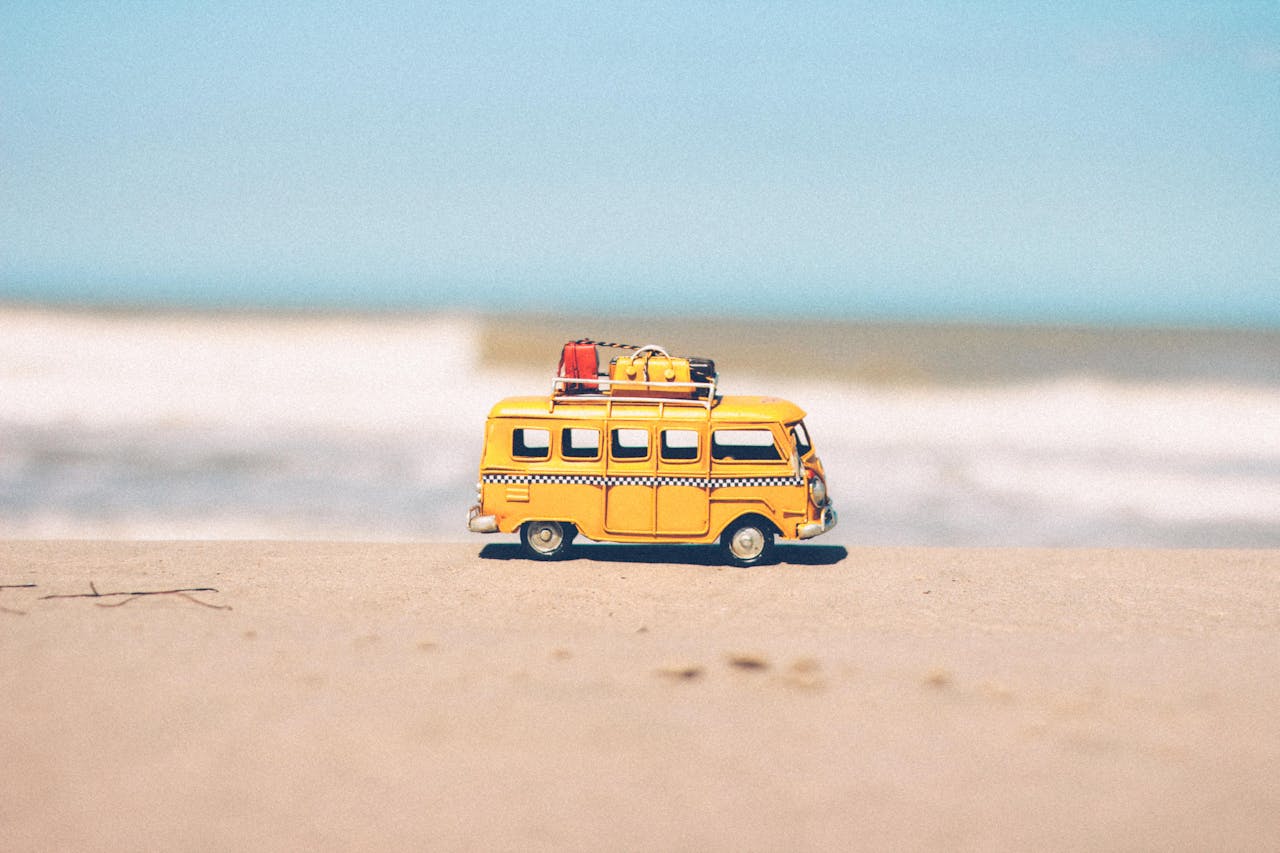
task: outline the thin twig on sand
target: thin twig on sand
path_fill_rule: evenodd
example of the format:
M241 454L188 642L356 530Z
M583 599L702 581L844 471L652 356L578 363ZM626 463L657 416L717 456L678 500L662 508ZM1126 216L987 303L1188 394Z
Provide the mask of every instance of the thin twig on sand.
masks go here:
M9 589L35 588L37 584L31 583L25 584L0 584L0 590ZM26 611L0 606L0 612L8 613L16 615L28 615Z
M120 607L140 597L163 595L174 595L206 608L220 610L231 610L231 606L210 604L194 597L190 593L218 593L217 588L188 588L157 590L106 592L99 592L94 582L90 581L91 592L75 594L54 594L42 596L41 600L56 599L87 598L124 597L122 601L111 603L95 602L98 607Z

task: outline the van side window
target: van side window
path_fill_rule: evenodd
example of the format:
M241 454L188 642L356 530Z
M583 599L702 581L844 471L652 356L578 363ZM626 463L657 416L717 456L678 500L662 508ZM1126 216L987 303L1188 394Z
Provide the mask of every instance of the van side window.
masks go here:
M668 429L661 432L661 458L665 461L691 461L699 458L699 436L697 431L681 429Z
M550 450L550 431L545 429L523 428L513 429L512 448L512 454L513 458L534 459L548 459Z
M803 457L807 455L812 449L812 445L807 433L804 423L802 421L791 425L791 431L796 443L798 453Z
M643 429L632 429L620 428L612 430L611 449L611 454L614 459L643 459L649 456L648 440L648 431Z
M713 431L712 440L712 455L715 460L777 461L782 458L775 445L772 433L766 429L727 429Z
M600 430L583 428L567 428L562 429L561 440L561 455L568 459L598 459L600 454Z

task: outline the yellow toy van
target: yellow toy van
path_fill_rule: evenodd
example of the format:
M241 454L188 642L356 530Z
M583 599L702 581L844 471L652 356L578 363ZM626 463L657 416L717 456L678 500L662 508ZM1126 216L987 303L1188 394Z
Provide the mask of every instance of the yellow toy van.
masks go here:
M838 518L828 495L823 468L803 422L805 412L791 402L769 396L720 396L713 362L705 359L674 357L658 346L637 347L631 354L612 359L607 370L596 370L598 348L622 345L581 341L568 344L550 395L506 398L492 407L486 425L476 504L469 509L468 528L475 533L518 532L526 555L543 560L563 558L578 534L595 541L635 543L720 543L729 562L744 567L768 562L775 538L808 539L832 530Z

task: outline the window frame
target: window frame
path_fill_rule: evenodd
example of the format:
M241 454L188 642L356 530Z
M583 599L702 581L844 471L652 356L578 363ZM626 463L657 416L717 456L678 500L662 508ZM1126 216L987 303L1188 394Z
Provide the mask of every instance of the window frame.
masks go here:
M711 458L714 463L721 464L774 464L788 461L788 456L778 444L778 439L772 428L768 426L727 426L712 430L709 440ZM728 458L718 455L716 440L716 435L725 432L758 432L767 434L771 440L768 446L772 448L774 455L769 458L754 458L742 459ZM763 448L767 446L763 443L758 445L735 445L738 447Z
M627 426L615 426L609 428L609 460L618 462L631 463L646 461L652 458L653 452L652 429L647 427ZM624 431L643 433L645 437L645 451L643 455L631 456L619 456L616 452L618 446L616 442L617 434Z
M807 457L813 452L813 446L812 439L802 418L788 425L788 431L795 442L797 452L802 458ZM805 450L800 450L800 435L804 436Z
M560 458L565 461L573 463L599 461L602 457L603 442L600 428L592 426L562 426L560 433ZM565 451L571 444L570 440L573 431L592 432L597 437L593 455L589 456L583 455L571 455Z
M660 460L665 463L674 464L696 464L701 460L703 445L701 440L702 434L699 430L686 427L665 427L659 430L658 452ZM695 443L693 447L694 453L693 457L668 457L667 452L668 448L665 435L669 432L691 433L695 439ZM688 448L672 448L685 451Z
M531 462L538 461L548 461L551 456L552 433L550 429L545 427L538 427L521 426L512 428L511 449L511 459ZM543 451L538 455L518 452L518 448L531 449L529 445L524 441L522 434L527 432L534 433L544 433L546 437L546 443L545 447L532 448Z

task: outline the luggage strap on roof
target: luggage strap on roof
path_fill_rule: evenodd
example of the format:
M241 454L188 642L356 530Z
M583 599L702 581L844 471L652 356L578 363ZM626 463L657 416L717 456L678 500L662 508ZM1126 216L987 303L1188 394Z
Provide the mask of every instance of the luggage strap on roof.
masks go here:
M587 338L584 338L571 342L577 344L589 344L603 347L635 350L643 348L638 345L614 342L605 342L597 341Z

